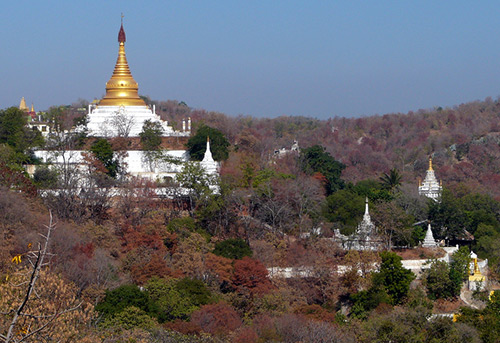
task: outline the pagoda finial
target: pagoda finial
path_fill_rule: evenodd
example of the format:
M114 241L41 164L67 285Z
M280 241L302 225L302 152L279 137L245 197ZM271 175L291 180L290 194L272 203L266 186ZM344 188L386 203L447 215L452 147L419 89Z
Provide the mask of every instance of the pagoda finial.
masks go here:
M122 12L121 17L121 25L118 36L118 42L121 44L126 42L126 37L125 32L123 28L123 18L124 16Z
M427 170L432 171L433 170L432 163L432 157L433 156L429 157L429 169Z
M118 36L119 47L118 56L113 73L110 79L106 84L106 94L100 102L98 106L146 106L145 102L138 96L138 84L133 78L128 65L125 52L125 44L126 38L122 22ZM122 21L123 19L123 13L122 15Z

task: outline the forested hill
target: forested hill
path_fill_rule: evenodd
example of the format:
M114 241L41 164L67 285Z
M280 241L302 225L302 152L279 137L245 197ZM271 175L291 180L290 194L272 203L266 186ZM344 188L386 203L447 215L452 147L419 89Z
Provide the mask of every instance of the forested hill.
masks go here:
M395 167L403 174L403 182L418 184L418 177L423 178L428 167L428 158L432 155L437 178L447 187L462 182L479 192L486 192L500 199L500 103L489 98L484 101L477 101L459 105L452 108L439 108L432 110L419 110L415 112L379 115L360 118L341 118L337 117L326 120L318 120L313 118L284 116L273 119L261 119L245 116L234 118L218 113L195 110L190 113L194 123L204 122L208 125L221 129L235 146L237 152L242 152L246 155L251 154L255 159L257 164L265 162L276 148L289 147L296 138L301 148L319 144L323 146L338 160L347 165L341 178L354 182L368 178L377 178L383 173ZM175 120L176 106L171 100L167 110L162 111L165 117Z

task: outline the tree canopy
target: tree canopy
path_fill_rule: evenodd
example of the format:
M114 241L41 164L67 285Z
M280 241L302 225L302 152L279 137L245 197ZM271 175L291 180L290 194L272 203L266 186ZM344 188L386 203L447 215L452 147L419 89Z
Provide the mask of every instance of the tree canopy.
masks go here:
M202 124L198 129L195 135L191 137L186 145L189 151L191 158L196 161L200 161L203 159L206 148L207 138L209 138L212 155L215 161L219 161L226 160L229 155L228 147L231 145L222 132L214 128Z
M301 150L301 160L302 170L308 174L321 173L324 177L326 181L325 184L325 189L328 195L344 187L344 182L340 179L342 171L345 167L345 165L335 160L326 150L323 146L317 145Z

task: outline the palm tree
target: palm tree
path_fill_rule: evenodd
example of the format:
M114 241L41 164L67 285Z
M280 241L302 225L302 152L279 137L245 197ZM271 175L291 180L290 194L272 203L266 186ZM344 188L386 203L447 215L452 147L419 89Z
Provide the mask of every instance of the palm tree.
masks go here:
M389 173L384 173L379 179L381 184L383 188L388 190L392 192L398 189L401 184L401 181L402 177L399 171L395 168L394 168L389 171Z

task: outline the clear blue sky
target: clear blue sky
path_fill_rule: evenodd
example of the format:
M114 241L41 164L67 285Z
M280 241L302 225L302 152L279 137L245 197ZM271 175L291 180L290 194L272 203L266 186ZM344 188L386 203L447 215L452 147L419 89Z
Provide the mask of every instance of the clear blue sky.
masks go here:
M38 110L47 109L50 105L69 104L80 98L91 100L102 96L115 63L118 49L117 36L120 24L120 12L125 13L124 25L127 36L126 51L132 74L139 84L139 93L157 100L175 99L184 101L191 107L223 112L231 115L246 114L262 117L285 115L302 115L320 118L339 116L360 116L450 106L490 96L496 98L500 93L500 26L499 3L495 1L280 1L175 1L18 1L4 1L0 7L1 43L0 66L0 108L18 104L22 96Z

